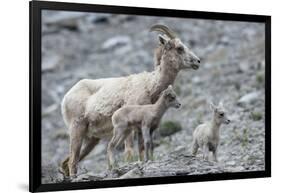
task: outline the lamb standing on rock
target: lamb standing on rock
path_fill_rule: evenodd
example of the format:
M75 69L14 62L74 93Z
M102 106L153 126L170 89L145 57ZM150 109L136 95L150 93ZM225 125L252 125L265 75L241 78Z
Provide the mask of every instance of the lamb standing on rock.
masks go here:
M219 135L220 127L222 123L229 124L230 122L231 121L227 118L222 102L221 104L220 102L218 106L216 106L212 103L210 103L210 107L213 113L213 117L211 122L199 125L194 131L193 134L192 150L192 154L195 156L197 153L199 147L202 148L203 152L203 159L208 160L209 154L209 152L212 152L214 161L217 161L217 148L219 144Z
M75 177L77 172L77 165L83 158L87 156L98 143L100 139L111 137L113 129L111 120L113 113L124 105L135 105L152 104L156 102L161 92L173 83L180 70L187 69L192 69L197 70L199 67L200 59L185 45L181 41L175 34L175 33L166 26L162 25L153 25L151 31L159 31L166 36L159 35L159 46L156 52L157 63L154 71L150 72L145 72L124 77L99 79L94 80L88 79L81 80L70 89L63 98L62 105L62 113L64 121L69 130L70 140L70 149L69 154L61 164L62 171L65 175ZM84 144L82 151L81 149L83 142ZM125 147L128 147L125 142Z
M108 145L108 154L109 168L116 167L117 165L115 161L115 150L121 143L122 145L124 141L132 131L132 130L136 129L139 135L143 134L142 135L143 140L144 138L144 145L145 151L144 156L144 160L147 161L153 157L153 148L152 135L153 131L157 128L162 117L166 110L170 107L179 108L181 105L177 99L176 94L173 89L171 84L167 89L163 91L157 102L155 104L141 105L130 105L124 106L116 111L115 112L112 117L112 123L114 127L113 136L111 140ZM138 142L139 148L139 159L141 159L140 145L140 141ZM138 140L140 140L141 136L138 136Z

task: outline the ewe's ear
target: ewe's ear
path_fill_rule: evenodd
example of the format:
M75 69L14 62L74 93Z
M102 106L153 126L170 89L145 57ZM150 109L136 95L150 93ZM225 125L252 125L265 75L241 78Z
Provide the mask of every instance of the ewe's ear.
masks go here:
M170 50L173 46L172 47L172 42L171 41L167 41L166 45L165 43L165 48L166 50Z
M163 35L158 35L159 41L162 45L166 45L167 41L168 43L168 39L166 39Z

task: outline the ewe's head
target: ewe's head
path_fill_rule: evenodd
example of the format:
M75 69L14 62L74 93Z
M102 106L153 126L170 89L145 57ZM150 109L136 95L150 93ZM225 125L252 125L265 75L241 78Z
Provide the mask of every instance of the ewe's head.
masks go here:
M214 118L217 124L222 124L220 123L229 124L230 122L230 121L227 116L226 113L226 111L224 107L222 102L220 102L218 106L216 106L211 102L210 104L210 108L213 112Z
M163 95L166 106L169 107L179 108L181 105L181 103L177 100L177 96L175 92L172 87L172 85L169 85L167 89L163 91Z
M157 24L151 27L150 31L157 31L162 33L165 35L159 35L159 40L161 48L161 60L166 60L165 64L169 64L172 66L169 66L169 67L178 71L182 69L188 69L193 68L191 69L197 70L199 67L200 59L184 44L181 41L175 34L175 33L166 26Z

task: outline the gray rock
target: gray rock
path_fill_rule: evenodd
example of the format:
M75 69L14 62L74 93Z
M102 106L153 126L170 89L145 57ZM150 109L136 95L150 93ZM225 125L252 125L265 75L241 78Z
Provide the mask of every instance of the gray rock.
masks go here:
M48 72L53 71L60 65L61 59L60 57L56 55L51 55L53 56L49 56L43 57L42 64L42 72Z
M99 14L95 14L91 15L93 14L87 16L86 20L90 21L90 22L95 24L108 23L109 21L109 17L110 19L111 14L107 14L97 13Z
M104 50L109 50L114 49L118 47L121 47L128 44L131 40L129 36L125 36L121 35L120 36L116 36L109 39L104 42L101 47Z
M249 93L243 96L238 100L237 104L242 106L244 105L251 104L255 102L259 99L260 95L260 92L255 92L257 91L250 93Z
M43 17L44 21L44 24L51 26L65 27L69 27L73 28L78 27L78 23L80 19L88 15L88 13L78 12L67 12L61 11L63 12L57 12L54 14L50 15L47 17Z
M121 176L120 179L133 178L138 178L142 176L143 174L143 172L141 168L139 167L137 167L133 169Z

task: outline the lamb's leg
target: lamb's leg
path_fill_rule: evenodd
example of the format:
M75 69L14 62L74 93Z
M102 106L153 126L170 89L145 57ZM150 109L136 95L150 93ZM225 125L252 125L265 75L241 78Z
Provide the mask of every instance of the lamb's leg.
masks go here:
M114 128L114 134L111 140L108 145L108 163L109 169L112 169L113 167L117 167L117 162L115 160L115 151L118 146L124 143L124 141L128 135L128 133L126 131L126 127L118 127Z
M134 136L134 132L131 132L128 136L126 140L125 141L125 161L129 162L133 161L133 156L134 152L133 148Z
M114 156L115 152L113 151L115 151L115 147L117 143L117 136L115 135L114 134L111 140L108 144L107 150L108 160L108 169L111 170L114 166L115 164L116 166L115 156L114 158L115 154Z
M196 140L194 139L193 138L192 147L192 155L195 156L196 156L199 146Z
M209 150L209 149L206 143L205 145L204 143L203 148L203 159L207 161L208 160Z
M153 154L154 147L153 144L153 133L154 129L150 129L150 147L149 151L150 155L150 159L153 160L154 159Z
M217 157L217 149L215 147L213 151L212 150L213 157L213 161L218 162Z
M149 151L151 147L149 146L151 146L150 142L151 144L151 139L150 139L151 137L150 132L148 127L142 127L142 131L144 142L144 152L145 150L144 157L144 161L148 161L150 159L149 155L150 157L149 153L150 155Z
M138 145L138 159L139 161L143 161L143 152L144 154L143 150L144 148L143 144L144 146L143 141L142 134L140 130L137 131Z
M87 126L85 120L84 120L81 118L80 118L76 120L71 124L70 133L70 154L68 163L69 169L69 173L71 177L75 177L77 173L77 165L79 161L80 152L83 140L86 132Z

